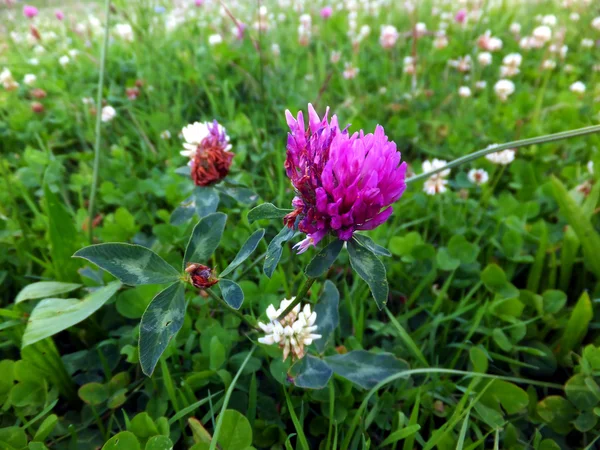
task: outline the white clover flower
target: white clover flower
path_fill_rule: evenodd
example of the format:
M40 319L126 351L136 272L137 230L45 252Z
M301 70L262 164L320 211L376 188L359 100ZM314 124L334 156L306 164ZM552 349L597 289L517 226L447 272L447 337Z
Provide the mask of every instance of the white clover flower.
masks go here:
M470 88L466 86L462 86L460 87L459 88L458 93L460 97L465 98L471 97L472 93Z
M421 22L420 22L415 25L415 30L417 37L421 37L425 35L427 32L427 27L425 23Z
M475 83L475 87L479 90L482 90L486 88L487 86L487 82L484 80L480 80Z
M556 25L557 23L557 17L554 15L547 15L542 18L542 24L547 26L552 27Z
M312 24L312 19L310 15L311 14L302 14L299 19L301 25L307 28L310 28Z
M503 64L500 69L500 76L504 78L505 77L511 77L516 75L520 72L519 68L521 64L522 60L522 56L518 53L512 53L506 55L503 59Z
M585 93L586 89L586 87L584 83L580 81L577 81L570 85L570 91L577 94L581 94Z
M160 138L164 140L167 140L171 138L171 134L169 130L165 130L160 133Z
M588 172L592 175L594 174L594 163L591 159L587 164L587 168Z
M493 52L501 50L503 46L503 41L499 38L492 36L490 30L487 30L484 34L479 37L477 42L480 49L487 51Z
M424 192L429 195L433 195L446 192L447 188L448 180L446 180L450 173L450 169L446 169L429 177L424 184ZM443 167L448 163L444 160L440 160L435 157L432 161L426 160L422 163L423 173L428 173Z
M594 18L591 23L592 27L600 31L600 16L595 18Z
M515 86L513 82L509 80L505 79L500 79L494 86L494 90L498 98L503 101L507 100L509 96L513 94L515 90Z
M39 60L36 58L30 58L28 61L29 64L33 66L35 66L39 65Z
M64 55L60 57L58 61L60 65L64 67L68 65L70 63L70 59L69 56L65 55Z
M89 97L83 97L82 99L82 103L87 106L92 105L93 105L94 102L93 98Z
M356 67L353 66L351 62L346 62L344 66L343 77L346 79L353 79L357 76L360 71L360 69Z
M547 59L542 62L542 69L545 70L553 70L556 66L556 61L549 59Z
M341 53L342 52L333 50L331 53L330 57L330 61L332 64L336 64L340 61L341 57Z
M214 46L222 43L223 41L223 39L221 35L219 34L211 34L208 39L208 41L209 45Z
M101 118L102 122L109 122L113 120L116 117L117 113L114 107L107 105L102 108L101 113Z
M134 34L132 26L128 23L124 23L120 24L116 24L114 27L114 31L117 36L121 39L128 42L133 42L134 38Z
M4 68L0 74L0 83L4 84L5 83L8 81L12 81L13 79L12 73L11 72L8 68Z
M37 78L35 74L27 74L24 76L23 83L29 86L31 86L36 83Z
M182 129L181 132L184 142L182 146L186 149L179 153L185 157L193 158L199 145L207 138L211 135L211 130L208 128L214 124L207 122L194 122L193 124L189 124ZM227 134L225 129L221 124L217 124L217 131L219 135L224 135L224 137L226 144L224 151L230 151L232 147L230 143L230 138Z
M515 22L510 25L510 32L513 34L519 34L521 30L521 25L518 23Z
M486 155L486 159L495 164L502 165L507 165L514 161L516 153L514 149L507 149L502 151L498 152L491 153Z
M487 172L483 169L471 169L468 173L468 179L473 183L477 185L481 185L487 183L489 179L489 176Z
M584 48L592 48L594 45L594 41L593 39L585 38L581 40L581 46Z
M438 32L433 42L433 44L434 48L438 49L442 49L447 47L448 45L448 39L446 34L443 30Z
M296 298L282 300L279 309L270 304L266 311L269 322L267 323L258 322L258 326L265 332L265 336L258 339L259 342L266 345L271 345L276 344L283 349L283 360L285 361L291 352L292 360L305 357L305 346L311 345L313 341L321 338L321 335L315 333L317 329L316 321L317 317L317 313L311 310L310 304L306 304L303 309L299 303L281 320L277 319L284 311Z
M416 71L416 63L415 59L411 56L406 56L403 60L403 72L409 74L414 74Z
M472 60L470 55L466 55L466 56L458 58L457 60L449 60L448 63L450 66L455 68L459 71L465 73L463 72L468 72L471 70L471 66Z
M569 17L571 18L569 19L575 22L576 22L580 20L580 15L576 12L572 12Z
M279 44L274 43L271 47L271 51L274 57L279 57L281 53Z
M489 66L492 62L492 58L493 60L492 54L489 52L482 52L477 55L477 59L480 65L485 66Z
M393 47L396 43L399 36L398 30L394 26L390 25L382 25L379 39L380 45L384 48L388 49Z
M541 25L543 26L536 27L533 31L532 35L538 46L541 46L547 42L552 38L552 31L547 25Z

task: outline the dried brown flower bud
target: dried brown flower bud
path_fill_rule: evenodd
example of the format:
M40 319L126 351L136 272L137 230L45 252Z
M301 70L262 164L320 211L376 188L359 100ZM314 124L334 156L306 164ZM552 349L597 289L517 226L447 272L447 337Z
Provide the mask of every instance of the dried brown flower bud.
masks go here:
M38 113L42 113L44 110L44 105L39 102L35 102L35 101L31 103L31 108L33 112Z
M185 270L190 276L191 280L191 284L195 287L201 289L208 288L218 283L218 278L214 276L214 271L209 267L201 264L195 263L189 263Z

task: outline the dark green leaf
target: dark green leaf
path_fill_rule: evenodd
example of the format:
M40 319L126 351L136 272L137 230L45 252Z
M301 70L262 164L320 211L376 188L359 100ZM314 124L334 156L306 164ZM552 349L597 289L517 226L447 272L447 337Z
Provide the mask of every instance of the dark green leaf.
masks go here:
M37 282L28 285L20 291L15 300L15 303L19 303L26 300L52 297L61 294L70 292L81 287L81 285L72 283L56 282Z
M248 221L251 223L257 220L268 219L281 219L294 210L288 209L281 209L276 207L270 203L266 203L259 205L249 211L248 216Z
M313 342L318 352L323 353L327 345L332 338L333 333L339 324L339 300L340 296L337 288L331 281L327 280L324 285L324 289L320 299L313 309L317 316L316 324L318 328L317 332L323 337Z
M116 293L121 286L121 282L115 281L106 286L98 289L87 296L82 300L74 299L59 299L53 298L42 300L35 308L31 314L22 341L22 347L30 345L47 337L51 336L79 323L87 318L99 309Z
M219 245L224 229L227 218L227 215L223 213L213 213L203 218L202 218L194 228L186 249L183 265L184 269L189 262L205 264Z
M148 306L142 317L140 326L139 349L139 357L143 372L148 376L152 375L157 362L169 343L174 337L182 326L184 321L185 311L184 285L181 283L174 283L158 294Z
M293 237L295 233L294 229L284 226L278 234L270 243L267 249L263 270L266 276L270 278L273 274L281 257L283 250L283 245Z
M79 250L72 256L86 259L115 276L125 284L130 285L159 284L172 282L178 279L180 275L177 270L170 265L154 252L145 247L139 245L120 243L106 243L89 246Z
M219 203L219 196L213 187L205 187L197 186L194 191L192 196L194 200L195 211L199 218L205 217L213 213L217 210Z
M363 280L368 284L379 309L382 309L387 301L389 288L386 276L386 271L383 264L372 251L360 245L356 241L350 240L347 246L350 258L350 262L352 267Z
M265 229L259 229L253 233L243 245L237 254L234 259L224 271L219 276L225 276L230 273L248 258L255 250L259 244L263 237L265 233Z
M221 414L223 414L218 442L220 446L223 450L247 450L252 444L252 429L247 418L236 410L230 410L228 409Z
M566 355L578 346L582 341L588 331L588 326L593 317L593 307L588 293L584 291L572 311L559 343L559 347L561 355Z
M398 359L393 355L389 353L383 353L377 354L361 350L356 350L348 353L329 356L324 359L335 373L353 382L364 389L369 389L373 387L378 383L394 374L408 370L409 366L405 361Z
M122 431L108 440L101 450L140 450L140 445L138 440L134 434L128 431Z
M377 244L369 237L365 235L354 233L353 237L358 243L370 250L378 256L382 256L391 257L392 253L387 249Z
M146 444L145 450L173 450L173 444L171 440L166 436L158 435L150 438Z
M84 385L80 387L78 391L78 395L84 402L93 406L99 405L107 400L109 396L109 392L107 386L97 382L91 382Z
M235 309L239 309L243 303L244 299L244 295L242 290L238 284L231 280L227 279L221 279L218 283L224 300L226 301L228 305Z
M291 368L291 372L294 379L294 384L298 387L310 389L321 389L326 386L333 373L333 371L326 362L310 355L307 355L303 358Z
M337 258L344 245L344 241L337 239L332 242L320 250L310 262L306 268L305 272L307 276L315 278L321 276L330 268Z
M254 203L258 200L259 196L255 192L250 189L246 187L240 186L220 186L216 189L218 189L220 193L232 198L242 205L248 206Z

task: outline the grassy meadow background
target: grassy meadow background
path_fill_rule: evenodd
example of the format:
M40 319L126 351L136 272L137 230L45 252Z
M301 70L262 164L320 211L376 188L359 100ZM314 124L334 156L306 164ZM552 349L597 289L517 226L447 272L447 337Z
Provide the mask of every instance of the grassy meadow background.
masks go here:
M251 233L263 226L267 234L254 255L232 275L246 294L240 312L252 318L264 317L266 308L296 294L315 249L298 256L286 243L280 264L270 279L261 270L268 243L283 226L279 221L248 222L247 211L264 201L289 209L294 194L284 168L287 131L284 111L305 111L310 102L321 115L327 106L353 131L372 132L378 123L396 143L412 174L422 174L425 160L452 160L491 145L599 124L600 96L600 4L594 0L511 1L375 0L301 1L297 0L111 1L102 98L115 111L101 112L98 165L94 165L98 85L106 19L103 2L30 2L40 10L31 20L23 14L24 2L0 3L0 251L0 449L51 449L363 449L595 449L600 436L599 231L598 221L600 134L517 148L513 161L502 166L484 157L450 171L445 191L428 195L424 181L411 183L387 222L367 235L393 254L384 261L391 290L386 309L378 310L366 283L351 270L346 252L311 288L307 300L316 304L330 281L340 293L339 326L334 332L328 355L358 350L393 353L401 370L417 370L372 389L392 369L368 362L347 371L372 371L363 385L336 374L322 390L294 387L290 361L282 362L281 350L257 343L257 333L203 291L187 289L185 322L150 379L140 371L138 345L140 317L160 286L121 287L100 309L64 330L59 309L49 321L50 336L24 347L23 336L31 313L42 298L82 299L115 278L72 254L91 243L124 242L147 246L174 265L179 264L196 218L173 225L170 215L194 190L193 182L175 171L186 164L179 133L188 123L218 120L227 130L235 155L219 208L229 219L210 266L224 270ZM27 285L41 281L73 283L72 292L22 292ZM388 49L381 44L382 26L393 25L399 34ZM480 185L469 176L470 169L485 169L489 181ZM88 213L96 166L98 179L93 218ZM501 93L503 79L513 83L514 93ZM211 439L221 414L219 439Z

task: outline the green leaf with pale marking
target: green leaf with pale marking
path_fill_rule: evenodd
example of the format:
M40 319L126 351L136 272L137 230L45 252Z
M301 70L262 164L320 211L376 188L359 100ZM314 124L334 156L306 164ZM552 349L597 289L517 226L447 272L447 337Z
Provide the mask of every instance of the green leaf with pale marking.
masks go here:
M311 355L307 355L303 358L291 368L291 373L294 379L293 383L298 387L310 389L321 389L325 387L333 374L333 371L326 362Z
M173 444L171 440L166 436L161 435L157 435L150 438L146 443L145 450L173 450Z
M582 207L580 207L570 195L566 188L556 177L552 176L552 181L554 196L564 216L581 242L584 254L584 264L594 273L597 278L600 278L600 246L600 235L595 229Z
M243 245L233 260L226 269L221 272L220 276L225 276L230 273L247 259L256 249L263 237L264 237L265 231L264 229L259 229L251 235L248 239Z
M257 220L268 219L281 219L294 210L288 209L281 209L277 207L270 203L265 203L255 207L249 211L248 216L248 221L252 223Z
M101 449L104 450L140 450L141 447L137 438L132 432L128 431L122 431L108 440Z
M374 253L379 256L383 256L390 257L392 256L391 252L387 249L377 244L368 236L355 233L353 236L353 239L363 246L370 250Z
M227 304L236 310L240 308L243 303L244 299L244 295L242 290L240 286L232 280L226 279L221 279L218 284L220 288L223 298Z
M310 262L306 268L305 272L307 276L315 278L320 276L327 272L337 258L344 245L344 240L336 239L318 252Z
M264 264L263 267L263 271L267 277L271 278L281 257L283 250L283 245L293 237L295 233L294 229L284 226L277 236L275 236L268 246Z
M352 239L348 243L347 248L349 253L351 266L362 279L368 284L379 309L382 309L387 301L389 289L387 280L385 267L372 251L362 246Z
M194 216L196 212L194 195L193 194L183 201L182 201L172 213L170 217L170 224L175 225L180 225L188 221Z
M357 350L344 354L340 354L329 356L324 359L337 375L341 376L351 381L364 389L369 389L390 376L409 369L408 364L403 360L397 358L390 353L383 353L377 354L362 350Z
M151 376L160 357L168 345L183 325L186 305L184 295L184 285L180 283L174 283L155 296L148 306L142 317L140 325L139 350L139 357L143 372L149 376Z
M196 186L192 195L194 201L195 211L199 218L203 218L213 213L217 210L219 203L219 196L215 189L211 187L206 187Z
M340 295L338 289L330 280L326 280L324 284L324 288L318 303L314 306L314 311L317 315L316 325L318 326L317 331L322 337L313 342L318 352L323 353L327 345L332 338L333 333L339 324L339 303Z
M51 282L37 282L28 285L20 291L15 300L15 303L19 303L26 300L52 297L56 295L67 293L77 289L82 286L80 284L49 281Z
M106 286L97 289L82 300L76 299L67 299L51 298L43 300L35 307L28 321L27 326L22 341L22 347L24 347L56 334L83 321L103 306L118 290L121 286L120 281L114 281Z
M213 213L203 218L202 218L194 228L186 249L184 258L183 267L185 268L189 262L205 264L219 245L225 226L227 215L223 213Z
M127 285L159 284L172 282L178 279L180 275L177 270L148 248L139 245L120 243L107 243L88 246L77 251L73 256L87 260L110 273Z

